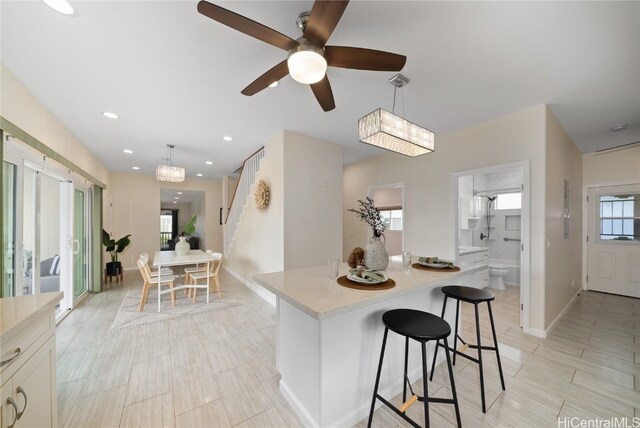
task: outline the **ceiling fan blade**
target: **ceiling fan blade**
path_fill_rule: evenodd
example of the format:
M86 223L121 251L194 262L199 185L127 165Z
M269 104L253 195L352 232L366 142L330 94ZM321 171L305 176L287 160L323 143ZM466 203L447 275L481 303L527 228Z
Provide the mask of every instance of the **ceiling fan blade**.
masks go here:
M284 60L266 72L241 91L242 95L251 96L261 91L266 88L271 84L281 79L289 74L287 63L287 60Z
M197 6L198 12L210 18L236 30L267 43L287 51L298 45L298 42L279 32L250 19L226 9L203 0L201 0Z
M378 71L401 71L406 62L406 56L387 52L363 48L334 46L325 46L325 57L329 66L343 68Z
M303 37L321 47L325 45L337 25L350 0L316 0L310 13L309 19L306 25Z
M333 110L335 107L335 103L331 87L327 75L325 75L323 79L316 83L310 85L311 88L318 102L325 112Z

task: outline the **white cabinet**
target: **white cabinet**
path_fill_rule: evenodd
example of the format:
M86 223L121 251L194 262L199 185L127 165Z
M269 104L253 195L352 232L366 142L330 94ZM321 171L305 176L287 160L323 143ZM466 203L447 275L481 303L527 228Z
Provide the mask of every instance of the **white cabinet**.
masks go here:
M31 303L26 308L34 310L21 320L11 319L7 328L3 325L1 340L0 359L3 363L0 367L0 428L36 428L57 427L56 367L55 328L54 307L51 303L55 304L59 299L50 301L44 307L37 307L43 299ZM22 301L9 303L6 299L1 299L1 310L13 310L17 316L22 316L25 312L20 310L19 305L32 296L21 296Z
M472 274L465 277L463 285L479 288L484 288L488 286L489 282L489 270L488 272L489 257L488 250L483 250L459 255L459 264L464 267L472 268L481 267L482 269Z

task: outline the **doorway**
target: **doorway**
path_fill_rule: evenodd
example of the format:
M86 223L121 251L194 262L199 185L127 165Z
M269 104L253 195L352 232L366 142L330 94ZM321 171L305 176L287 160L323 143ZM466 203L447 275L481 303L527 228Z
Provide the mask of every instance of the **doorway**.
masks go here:
M187 237L191 249L205 249L205 243L206 193L203 191L198 191L183 189L175 189L161 188L160 193L161 204L160 207L160 246L163 251L174 250L177 242L177 238L182 235ZM190 225L194 222L193 227Z
M529 332L530 217L529 160L456 172L451 174L453 228L452 232L454 252L458 263L465 263L472 267L485 268L472 276L469 285L480 288L489 287L500 291L513 303L514 323L519 321L519 325L525 332Z
M404 247L404 183L394 183L392 184L369 188L369 195L374 201L375 207L380 211L383 222L387 228L384 233L385 245L389 256L396 256L401 255Z
M588 188L587 205L587 268L586 285L589 290L640 298L640 184L599 187L592 187Z

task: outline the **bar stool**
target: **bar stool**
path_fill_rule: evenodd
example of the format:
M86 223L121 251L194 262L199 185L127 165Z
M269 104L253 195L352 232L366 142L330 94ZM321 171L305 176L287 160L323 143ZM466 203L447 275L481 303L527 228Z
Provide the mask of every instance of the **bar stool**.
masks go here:
M438 339L431 370L430 380L433 379L436 358L439 347L444 347L445 349L453 352L453 366L455 363L457 354L479 365L479 375L481 395L482 411L486 414L486 409L484 387L484 379L482 357L482 350L486 350L495 351L499 372L502 390L505 390L505 386L502 369L491 306L490 302L494 300L495 296L491 293L482 289L457 285L455 286L443 286L442 291L445 295L442 312L443 319L445 312L448 297L456 300L456 314L454 344L454 349L449 348L445 340L444 346ZM458 333L458 321L459 317L460 301L471 303L474 305L476 330L476 336L477 344L474 345L466 343ZM480 330L478 305L485 301L487 304L493 338L494 346L482 346ZM468 348L477 349L478 353L477 359L463 353ZM457 346L458 338L464 344L458 351Z
M448 366L453 399L428 397L426 350L426 342L433 340L443 340L447 350L448 346L447 338L451 332L450 326L445 320L427 312L409 309L398 309L385 312L382 317L385 327L378 369L375 384L371 408L367 427L371 427L376 400L378 399L413 426L418 427L420 426L405 414L406 410L417 401L424 402L425 426L429 428L429 402L454 404L458 428L461 427L461 422L452 366L449 352L445 352ZM388 401L378 394L378 389L388 333L389 329L405 338L405 349L403 395L403 405L398 409ZM408 365L408 356L409 338L421 343L424 397L419 397L414 393L407 375ZM407 401L407 385L408 385L412 395Z

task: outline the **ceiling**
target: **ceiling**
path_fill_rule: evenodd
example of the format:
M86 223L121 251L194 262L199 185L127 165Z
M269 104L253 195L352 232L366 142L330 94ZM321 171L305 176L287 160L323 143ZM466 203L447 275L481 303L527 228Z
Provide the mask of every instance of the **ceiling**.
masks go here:
M160 189L161 203L166 204L172 203L183 204L190 204L195 201L199 200L203 200L205 197L205 192L203 191L178 190L174 189L166 189L162 188L164 189Z
M383 152L357 142L357 119L380 106L391 110L393 87L385 82L393 73L360 71L330 68L328 73L334 93L337 109L324 114L309 89L286 76L277 87L247 98L239 91L286 56L286 52L237 32L196 13L196 1L76 1L77 16L67 17L53 11L39 1L1 1L1 61L111 170L132 172L131 166L140 166L139 174L153 174L169 143L174 144L176 165L187 167L187 176L215 179L236 170L243 160L283 128L344 145L346 163ZM547 103L583 153L640 140L640 2L446 2L352 1L328 43L332 45L360 46L400 53L409 57L402 73L411 79L395 111L435 132L440 135L535 105ZM310 10L312 2L238 1L217 3L297 39L299 33L294 20L301 11ZM626 130L614 134L608 130L617 123L629 123ZM113 111L121 116L116 121L104 118L102 111ZM224 134L234 137L230 143L221 139ZM123 149L133 149L134 155L123 154Z

